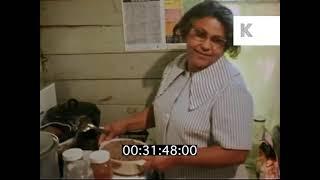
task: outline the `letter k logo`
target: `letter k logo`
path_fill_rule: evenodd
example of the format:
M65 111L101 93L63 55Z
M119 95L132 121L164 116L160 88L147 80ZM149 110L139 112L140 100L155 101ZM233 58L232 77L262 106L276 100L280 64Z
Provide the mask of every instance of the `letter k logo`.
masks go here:
M241 37L245 37L245 33L248 37L252 37L252 35L249 31L249 29L252 25L252 23L249 23L245 25L246 24L241 23Z

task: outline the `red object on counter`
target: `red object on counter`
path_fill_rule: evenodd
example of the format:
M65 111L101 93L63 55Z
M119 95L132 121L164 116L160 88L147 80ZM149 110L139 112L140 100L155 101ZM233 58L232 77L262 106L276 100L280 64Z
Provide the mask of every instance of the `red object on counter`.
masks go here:
M110 160L110 155L108 151L103 150L99 150L91 153L89 157L90 157L91 166L93 173L95 179L112 179L113 174L112 171Z

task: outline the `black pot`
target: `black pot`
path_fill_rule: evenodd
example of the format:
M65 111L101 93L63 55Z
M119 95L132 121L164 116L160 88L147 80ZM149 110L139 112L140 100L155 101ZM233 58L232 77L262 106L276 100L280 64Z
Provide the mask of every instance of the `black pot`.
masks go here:
M59 137L61 143L65 141L76 136L77 136L76 146L80 146L80 148L91 150L98 148L97 142L97 137L99 133L95 131L80 132L78 131L79 127L79 123L80 117L86 116L94 125L99 126L100 124L100 111L96 105L91 103L85 102L80 102L75 99L69 99L66 103L60 104L48 110L42 122L42 129L49 127L53 127L61 131L59 134L55 134Z

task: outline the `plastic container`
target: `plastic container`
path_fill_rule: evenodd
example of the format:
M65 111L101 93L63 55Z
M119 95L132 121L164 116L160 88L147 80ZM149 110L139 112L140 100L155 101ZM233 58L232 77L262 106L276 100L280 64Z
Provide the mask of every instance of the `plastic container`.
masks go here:
M93 170L93 175L95 179L111 179L113 174L110 159L110 154L108 151L104 150L93 151L89 156L90 161L92 172Z
M90 175L90 167L88 161L84 160L83 157L83 153L82 149L78 148L72 148L63 152L62 157L63 155L64 164L64 168L63 175L64 179L86 179L91 178Z

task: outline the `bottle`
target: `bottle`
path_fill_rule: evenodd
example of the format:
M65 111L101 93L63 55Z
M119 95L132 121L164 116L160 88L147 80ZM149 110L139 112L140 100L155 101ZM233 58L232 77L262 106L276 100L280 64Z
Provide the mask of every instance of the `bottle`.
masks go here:
M87 179L90 177L89 174L89 165L88 161L84 160L83 157L83 153L82 149L78 148L72 148L63 152L62 157L63 155L64 164L64 168L63 175L64 179Z
M252 159L253 161L249 163L253 166L252 167L256 173L256 176L259 180L260 174L260 169L263 163L262 156L261 157L262 153L261 150L259 148L260 145L263 140L265 125L266 119L264 116L260 115L259 115L254 118L253 129L253 145L252 149L250 152L251 156L250 160Z
M90 158L90 162L93 173L94 178L97 179L112 179L112 174L113 176L110 159L110 154L108 151L104 150L98 150L93 152L92 152L89 157Z

